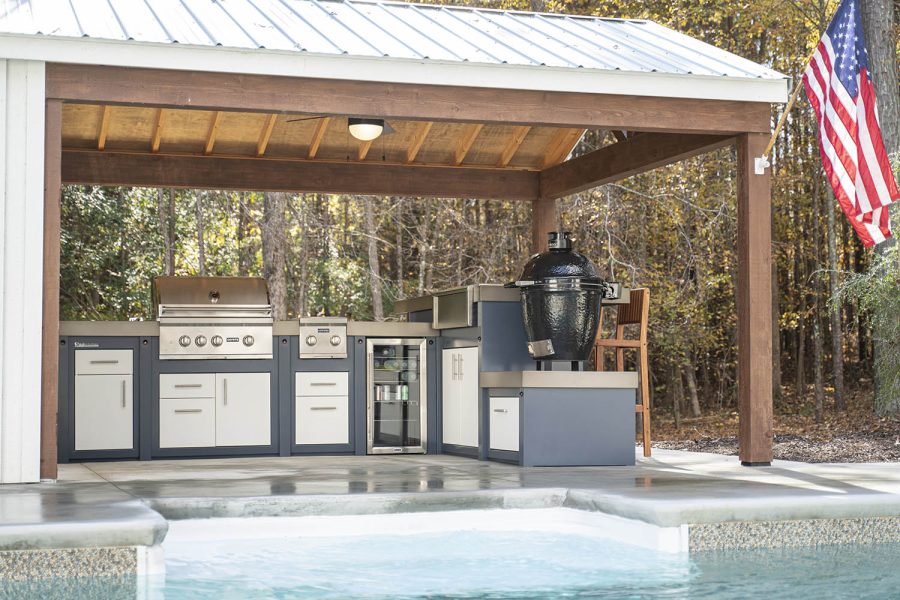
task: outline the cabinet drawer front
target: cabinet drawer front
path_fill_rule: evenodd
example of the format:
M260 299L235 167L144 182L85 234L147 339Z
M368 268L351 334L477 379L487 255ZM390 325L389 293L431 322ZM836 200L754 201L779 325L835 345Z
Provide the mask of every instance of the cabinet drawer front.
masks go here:
M160 448L207 447L215 447L215 403L214 398L160 398Z
M133 374L133 351L126 349L116 350L75 350L75 375L116 374L128 375Z
M308 396L296 398L295 443L300 444L349 444L349 400L347 396Z
M490 397L490 448L498 450L519 451L519 397Z
M211 398L215 396L215 374L180 374L160 374L159 398Z
M349 376L348 372L298 372L296 375L296 396L300 397L315 396L348 396Z

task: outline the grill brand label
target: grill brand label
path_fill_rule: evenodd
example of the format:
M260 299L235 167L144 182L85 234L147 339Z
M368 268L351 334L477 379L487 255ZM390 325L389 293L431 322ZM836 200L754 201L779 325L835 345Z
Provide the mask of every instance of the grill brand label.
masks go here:
M100 344L98 343L80 342L76 341L75 343L74 341L74 347L77 348L99 348Z
M226 340L226 342L239 342L241 338L237 337L227 337Z

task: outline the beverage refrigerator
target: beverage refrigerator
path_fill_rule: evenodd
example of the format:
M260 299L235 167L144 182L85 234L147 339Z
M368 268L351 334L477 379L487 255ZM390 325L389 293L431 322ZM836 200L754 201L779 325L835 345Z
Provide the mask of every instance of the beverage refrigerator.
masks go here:
M368 338L367 343L367 448L368 454L392 454L425 453L426 445L427 384L426 375L426 340L421 338L406 339L394 338L390 339Z

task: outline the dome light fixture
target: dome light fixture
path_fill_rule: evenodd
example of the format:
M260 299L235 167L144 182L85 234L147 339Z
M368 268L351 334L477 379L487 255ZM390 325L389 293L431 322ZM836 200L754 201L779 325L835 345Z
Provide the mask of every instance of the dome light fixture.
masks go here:
M356 118L348 118L348 126L350 134L355 138L362 141L371 141L379 137L384 130L385 124L384 119Z

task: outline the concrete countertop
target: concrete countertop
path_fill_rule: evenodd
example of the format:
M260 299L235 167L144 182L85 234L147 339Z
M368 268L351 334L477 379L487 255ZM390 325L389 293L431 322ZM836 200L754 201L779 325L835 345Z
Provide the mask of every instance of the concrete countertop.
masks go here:
M562 388L585 389L636 389L638 385L638 374L634 372L556 371L506 371L502 372L481 372L480 377L480 387L485 388Z
M60 336L96 337L126 337L159 336L159 324L155 321L62 321L60 325ZM348 326L348 335L372 337L415 337L438 336L439 332L431 328L429 323L387 322L363 322L349 321ZM299 335L299 325L297 320L277 321L273 324L273 335Z

